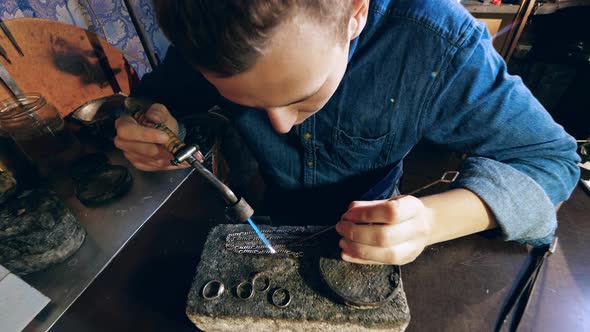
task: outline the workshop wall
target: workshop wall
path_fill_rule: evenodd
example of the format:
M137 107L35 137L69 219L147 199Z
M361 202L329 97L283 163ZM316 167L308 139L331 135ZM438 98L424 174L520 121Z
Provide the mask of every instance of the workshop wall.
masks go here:
M22 17L44 18L78 26L96 33L120 50L137 71L140 76L151 70L146 55L123 2L119 0L1 0L0 5L0 17L4 20ZM158 56L163 59L169 43L163 33L158 27L151 0L132 0L147 34L150 38Z

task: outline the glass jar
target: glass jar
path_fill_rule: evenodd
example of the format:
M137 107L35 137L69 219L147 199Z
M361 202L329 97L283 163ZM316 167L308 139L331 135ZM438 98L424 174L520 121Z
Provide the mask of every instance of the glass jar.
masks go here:
M80 152L80 145L77 139L65 126L64 121L54 106L50 104L39 94L23 94L17 98L6 99L0 102L0 129L14 140L23 152L38 169L42 176L47 176L64 170L67 166Z

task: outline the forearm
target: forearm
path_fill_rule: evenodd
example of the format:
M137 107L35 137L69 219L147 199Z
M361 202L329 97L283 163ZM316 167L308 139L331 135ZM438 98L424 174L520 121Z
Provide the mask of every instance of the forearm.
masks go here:
M493 214L484 202L475 194L467 189L457 188L438 194L419 198L426 208L426 212L430 227L430 237L428 245L453 239L476 233L497 227Z

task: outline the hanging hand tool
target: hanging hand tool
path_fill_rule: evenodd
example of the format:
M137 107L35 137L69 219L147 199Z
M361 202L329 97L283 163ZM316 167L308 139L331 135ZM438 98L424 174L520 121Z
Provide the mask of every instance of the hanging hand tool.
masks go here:
M164 146L174 157L171 164L176 166L186 162L209 181L221 194L226 204L226 215L232 219L242 222L248 221L251 226L272 254L276 252L264 235L251 220L254 211L244 199L235 195L235 194L202 164L203 158L198 145L187 145L163 123L155 123L149 120L145 114L151 105L151 103L145 100L130 97L125 99L125 108L140 125L157 129L164 131L171 138Z
M0 18L0 27L8 38L17 51L21 56L24 56L24 54L22 50L14 37L7 26L6 25L4 21Z
M18 100L18 96L22 96L23 92L20 88L16 82L11 76L4 66L0 62L0 79L6 86L13 96Z
M0 65L0 81L7 87L9 91L13 96L18 106L22 108L23 106L21 99L24 95L23 91L21 89L1 62ZM17 50L21 56L25 56L24 55L18 44L12 35L10 31L1 18L0 19L0 27L5 33L11 42ZM6 50L0 44L0 54L9 64L13 64L12 63L7 54ZM28 116L36 118L36 114L32 113Z
M9 64L13 64L12 63L10 59L7 54L6 50L0 45L0 56L2 56Z
M459 174L459 171L448 171L443 174L441 178L424 186L417 189L406 194L390 198L387 200L390 201L397 200L406 196L412 195L431 187L437 184L442 183L451 183L455 181ZM309 236L295 242L290 245L298 245L306 241L322 234L333 229L337 226L335 225L329 226Z

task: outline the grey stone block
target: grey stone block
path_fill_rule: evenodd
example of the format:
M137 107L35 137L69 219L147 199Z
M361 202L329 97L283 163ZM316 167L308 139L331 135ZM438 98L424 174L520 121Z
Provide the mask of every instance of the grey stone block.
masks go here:
M325 248L337 248L337 239L318 239L316 247L305 249L303 257L283 254L253 254L237 253L226 249L225 243L227 234L250 230L249 225L219 225L212 230L207 239L188 298L186 313L196 326L205 331L404 331L411 317L400 278L399 288L392 300L380 308L372 309L359 309L344 305L323 281L319 269L320 258L326 255ZM251 280L252 275L257 272L263 272L270 276L271 282L270 289L266 292L256 292L251 299L239 299L235 293L235 288L242 280ZM224 293L216 300L205 300L201 293L204 285L213 278L222 281L225 287ZM279 287L289 290L292 298L291 303L284 308L275 307L270 301L270 292ZM304 227L284 226L278 227L262 226L261 229L266 235L275 231L314 232L323 227L314 226ZM359 280L358 286L362 287L368 283L370 276L365 280Z
M22 275L41 270L55 264L63 261L79 249L85 239L86 231L62 201L54 192L42 188L24 192L17 197L3 204L0 208L0 263L17 275Z

